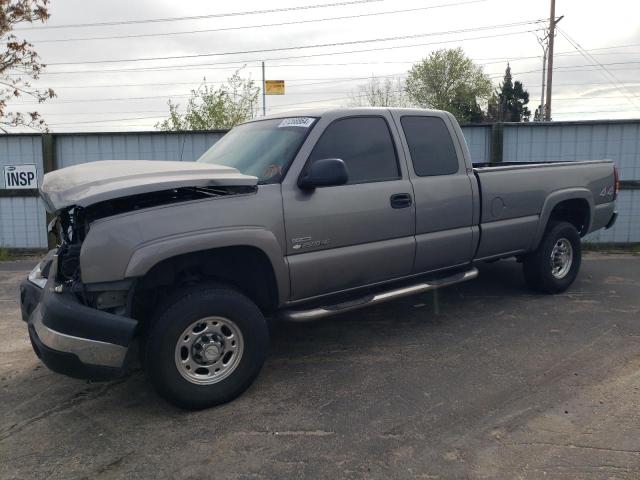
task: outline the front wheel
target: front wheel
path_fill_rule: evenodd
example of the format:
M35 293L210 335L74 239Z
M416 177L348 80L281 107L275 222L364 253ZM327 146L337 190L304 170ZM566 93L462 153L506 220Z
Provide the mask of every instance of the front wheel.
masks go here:
M242 393L252 382L258 374L265 360L268 344L268 331L266 321L257 306L245 296L233 289L223 286L213 286L191 287L180 292L160 308L145 344L145 370L156 389L163 397L181 408L200 409L230 401Z
M565 291L574 281L579 271L581 262L581 249L580 236L574 225L567 222L552 222L548 227L537 250L524 258L523 269L526 282L532 289L545 293L559 293Z

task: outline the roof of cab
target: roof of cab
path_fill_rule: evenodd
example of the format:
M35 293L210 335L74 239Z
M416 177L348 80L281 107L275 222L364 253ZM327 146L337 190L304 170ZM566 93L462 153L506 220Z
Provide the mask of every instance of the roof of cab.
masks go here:
M381 113L391 111L396 111L407 114L419 114L430 113L442 115L447 113L441 110L412 108L386 107L329 107L317 108L310 108L300 109L276 113L252 119L251 121L297 117L320 117L328 115L334 116L345 115L353 115Z

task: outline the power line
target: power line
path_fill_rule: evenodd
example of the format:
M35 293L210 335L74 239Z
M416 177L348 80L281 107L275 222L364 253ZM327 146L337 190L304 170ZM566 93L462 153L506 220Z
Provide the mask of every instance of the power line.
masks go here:
M136 34L84 37L74 37L55 39L33 40L36 44L82 41L109 40L168 36L220 32L238 30L292 25L312 23L368 17L395 14L408 13L433 9L465 5L488 1L486 0L470 0L466 1L414 8L351 15L313 19L263 24L259 24L219 28L182 31Z
M259 68L259 64L249 65L257 60L253 59L244 62L240 61L190 64L169 66L122 68L123 69L95 69L85 70L49 71L41 72L41 75L75 74L94 73L119 73L123 72L138 73L143 73L147 71L173 71L205 69L210 70L231 70L245 68ZM418 47L434 45L459 41L474 40L507 36L532 32L531 31L513 32L502 34L466 38L448 41L373 48L306 55L270 58L264 60L270 62L276 61L318 57L385 50L389 50ZM401 62L389 62L378 61L374 62L359 62L331 63L270 65L270 68L287 67L321 66L344 65L358 65L382 63L414 63L413 61ZM640 44L632 44L590 49L592 51L640 46ZM505 56L504 58L513 61L537 58L539 56L517 57ZM556 55L577 55L580 53L570 52L562 52ZM494 57L494 59L505 61L503 59Z
M148 111L132 112L104 112L111 114L136 113L138 114L147 113L159 113L160 115L137 117L133 117L109 119L66 122L64 123L51 123L50 126L70 125L115 122L162 118L167 118L169 112L165 111ZM289 104L273 106L272 109L277 109L299 105L324 102L327 101L337 101L351 99L351 96L343 96L324 100L315 100L307 102L298 102ZM559 100L568 100L583 99L580 97L567 97L558 99ZM623 106L627 104L611 104L607 106ZM610 96L608 97L600 97L603 98L620 98L620 96ZM63 114L46 114L47 117L52 116L61 115ZM363 96L354 92L354 97ZM84 114L94 114L99 112L88 112ZM573 112L564 112L567 113L575 113Z
M107 73L111 72L118 73L122 72L141 73L148 71L212 70L230 70L259 68L259 64L253 65L246 63L238 63L235 65L227 67L219 67L220 64L202 63L186 65L123 69L104 69L81 70L49 72L43 72L39 75L75 74L88 73ZM309 67L332 66L374 65L381 64L413 64L417 60L409 60L405 61L374 61L358 62L320 63L278 64L270 65L270 68L304 68ZM484 62L480 65L488 65L508 61L512 62L517 61L539 58L539 56L532 56L514 57L506 56L502 58L495 57L475 60L498 60L494 62ZM89 85L73 86L59 86L53 85L52 88L89 88ZM564 52L556 54L556 56L571 56L580 55L580 53L574 52ZM162 84L133 84L129 85L118 85L121 86L129 86L160 85ZM346 52L335 52L328 54L320 54L323 56L345 53ZM430 45L433 44L419 44L406 46L407 48L415 46ZM390 48L405 48L405 46L387 47ZM115 86L115 84L108 85L99 85L106 87ZM617 52L611 54L629 54L622 52ZM595 55L610 55L608 54L592 54ZM173 85L181 84L173 82ZM488 38L486 37L475 37L478 38Z
M134 97L125 97L98 99L82 99L55 101L46 102L46 105L55 105L75 103L109 102L114 101L141 100L183 98L191 96L188 94L167 94L161 95ZM295 87L341 83L359 80L367 80L371 78L371 75L360 77L339 77L323 79L316 82L296 84L290 87ZM561 73L568 72L579 72L597 69L589 64L575 67L591 67L589 68L583 68L576 70L573 66L561 67L556 67L556 70L561 69ZM406 72L402 72L386 75L379 75L375 78L382 78L406 76ZM514 72L514 75L523 75L531 73L539 73L538 69L521 72ZM14 102L13 105L29 105L38 104L38 102L26 102L22 103ZM491 78L500 78L504 74L496 74L488 76ZM304 79L299 79L289 80L292 81L298 81L315 80L313 79ZM637 70L636 66L630 70ZM222 82L209 82L212 83L224 83ZM640 63L640 62L628 62L631 63ZM618 64L621 62L614 62Z
M535 32L536 30L521 31L481 36L454 39L435 42L421 43L405 45L391 46L323 53L271 58L264 58L265 62L329 56L379 51L428 46L445 44L471 40L478 40L492 38L496 38ZM237 65L232 68L241 68L251 62L257 61L253 59L243 62L237 61L221 62L217 62L213 64L189 64L177 66L142 67L119 69L102 69L80 70L65 71L43 72L39 75L75 74L80 73L118 73L122 72L137 73L142 73L145 71L166 71L190 69L194 69L193 67L209 65L207 69L216 69L221 65Z
M138 114L153 113L169 113L165 110L150 110L134 111L129 110L125 111L98 112L94 111L51 113L42 114L48 117L55 116L82 115L120 115L130 113ZM612 95L610 96L585 96L563 97L555 99L558 101L591 100L605 100L610 99L621 98L624 96L618 95ZM333 91L324 93L312 92L298 92L293 95L319 95L342 94L349 94L360 95L354 91ZM342 96L335 98L314 100L306 103L311 103L337 100L351 98L347 96ZM290 103L292 104L279 105L273 106L276 107L296 105L303 102Z
M141 100L164 98L179 98L190 97L190 94L167 94L161 95L135 97L122 97L114 98L92 99L78 99L72 100L52 101L47 103L47 105L55 105L73 103L100 102L107 101ZM319 79L323 81L309 83L299 84L295 86L303 86L316 85L330 83L338 83L342 81L366 80L372 77L370 75L365 77L347 77L328 79ZM377 78L381 78L404 75L404 72L380 76ZM42 104L38 102L30 102L18 103L16 102L12 105L17 105ZM297 81L313 80L315 79L297 79Z
M638 106L635 102L634 95L627 89L621 83L616 76L607 69L605 65L601 63L596 59L592 56L567 34L564 30L558 29L565 39L579 52L584 56L587 60L592 61L602 69L605 73L609 75L613 85L624 95L629 103L638 108ZM627 94L631 94L631 97L627 95ZM626 94L624 90L626 90Z
M585 65L577 66L572 66L554 67L554 70L562 69L560 73L579 72L598 70L597 66L590 64ZM532 70L520 72L515 71L514 73L512 68L512 76L520 75L524 75L534 73L540 74L540 70ZM612 69L617 71L626 70L636 70L640 68L640 67L634 67L630 68L622 68ZM488 76L491 78L500 78L505 74L494 74ZM588 68L581 68L586 67Z
M62 123L53 123L49 126L59 126L70 125L89 124L101 123L114 122L125 121L138 120L142 120L163 118L167 118L168 114L163 115L150 116L140 117L132 117L117 119L94 120L92 121L81 121Z
M623 113L636 112L640 111L640 109L634 109L632 110L627 111L615 110L594 110L590 111L572 112L554 112L554 115L562 115L583 114L606 113Z
M90 132L93 130L87 130L77 131L78 128L96 129L100 128L105 129L109 129L115 133L121 133L131 131L130 128L142 128L146 129L140 131L145 131L149 129L149 124L136 124L102 125L94 125L86 124L82 125L72 124L67 125L59 124L49 124L48 126L53 130L58 131L61 129L66 129L70 133L79 133ZM634 112L640 112L640 110L630 110L626 111L618 110L587 110L589 111L569 112L554 112L554 115L590 115L602 113L614 113L631 115ZM115 128L123 130L114 131ZM156 119L161 117L152 117ZM74 129L71 131L67 129ZM636 118L634 113L634 119Z
M93 111L71 112L49 113L40 113L44 116L50 117L78 115L111 115L134 114L163 113L166 114L170 113L167 109L161 110L140 110L132 111L129 109L125 111Z
M324 4L319 4L272 9L223 13L203 15L162 18L120 21L72 24L54 25L48 25L33 27L26 27L15 29L20 31L27 30L42 30L68 28L91 27L95 27L152 23L157 23L179 21L232 17L250 15L265 14L296 11L362 4L380 2L385 0L353 0Z
M148 61L169 60L234 55L275 52L282 51L352 45L367 43L383 42L427 37L470 32L535 24L538 21L524 21L498 25L493 25L447 31L377 38L369 39L306 45L284 47L264 49L246 50L242 50L226 52L217 52L198 54L165 56L157 57L141 57L130 59L97 60L93 60L78 62L49 62L48 65L72 65L126 63L131 62Z
M85 115L118 115L130 113L140 114L147 113L165 113L167 110L150 110L132 111L129 109L125 111L91 111L71 112L49 113L44 113L47 117L54 116ZM624 97L621 95L615 95L611 96L588 96L564 97L556 98L556 101L581 100L592 100L618 98ZM309 92L296 92L290 95L318 95L347 94L354 93L353 89L352 91L331 91L319 92L315 91ZM591 83L557 83L556 86L585 85L602 85L609 84L609 82L602 83L596 82ZM531 87L540 87L540 85L531 85ZM47 106L45 103L43 106ZM635 83L640 84L640 82Z
M142 87L163 86L186 85L199 85L203 83L203 81L199 81L195 82L179 82L157 83L118 84L85 85L75 86L71 85L65 86L58 86L54 85L50 88L59 89L94 88L125 87ZM319 83L347 80L360 80L372 78L372 74L367 76L351 77L330 77L308 78L291 78L287 80L287 83L291 82L308 81L320 81ZM400 72L398 73L379 75L375 75L376 78L382 78L406 74L406 72ZM227 82L225 81L208 81L207 79L206 84L222 84ZM292 84L291 86L302 86L299 84ZM311 84L303 84L306 85L312 85L317 83L313 83Z
M192 85L200 85L203 81L195 82L173 82L151 83L118 84L114 83L109 84L77 85L49 85L52 89L105 88L144 87L161 86ZM293 67L298 66L349 66L361 64L366 64L366 65L378 63L399 64L412 64L416 62L407 61L409 62L378 62L332 63L304 65L289 65ZM315 80L339 80L342 78L314 78L288 79L287 82ZM560 66L554 68L558 69L568 69L596 66L600 64L586 64L582 65L578 65ZM625 62L614 62L603 64L608 66L615 65L623 65L640 64L640 61L629 61ZM506 60L502 60L494 62L477 63L483 66L500 63L502 63ZM348 77L345 79L357 79L370 78L371 76L380 77L380 75L370 75L367 77ZM206 84L221 84L227 81L207 81ZM493 77L498 78L504 74L493 74ZM509 61L515 61L520 60L517 58L510 58ZM520 74L531 73L536 71L520 72ZM401 75L399 73L390 75ZM389 76L384 74L382 77ZM523 57L527 59L532 57Z
M93 69L87 70L49 71L41 72L40 75L75 74L92 73L119 73L123 72L140 73L147 71L173 71L199 69L193 67L204 67L200 69L219 70L231 70L245 68L259 68L259 64L249 65L257 60L223 62L177 65L173 66L141 67L114 69ZM528 30L520 32L511 32L503 34L466 38L448 41L373 48L362 50L354 50L275 58L268 58L263 61L271 62L276 61L346 54L427 46L458 41L474 40L500 37L533 32ZM340 64L308 64L286 65L270 65L270 68L303 66L310 65L319 66L342 65L350 65L380 63L396 63L394 62L349 62ZM503 60L520 60L538 58L540 56L516 57L505 56L504 59L493 57L492 59ZM590 49L589 51L593 51L636 46L636 44ZM556 55L578 55L581 53L571 52L562 52ZM220 65L230 65L223 67Z

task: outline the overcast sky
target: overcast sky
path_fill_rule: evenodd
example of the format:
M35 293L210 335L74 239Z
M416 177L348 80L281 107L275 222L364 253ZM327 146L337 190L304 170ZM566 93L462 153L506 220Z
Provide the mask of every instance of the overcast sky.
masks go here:
M39 107L52 131L96 131L149 130L165 115L169 97L180 104L205 76L210 82L221 82L244 64L243 74L261 81L260 60L266 59L266 79L285 79L287 95L266 97L268 114L308 106L347 105L350 94L367 76L403 77L411 65L438 48L462 47L498 85L509 60L514 78L522 81L531 96L530 107L533 112L540 101L542 50L536 38L549 18L549 0L364 0L356 4L280 12L218 16L222 14L344 3L340 0L293 0L216 2L203 0L51 0L51 19L45 26L16 32L33 42L48 68L37 85L55 88L58 98ZM554 79L553 116L555 120L640 117L640 2L633 0L557 0L556 14L565 16L558 27L593 57L585 58L561 33L557 35ZM69 26L78 24L120 22L205 15L209 18L95 26ZM285 48L391 38L406 38L297 49ZM305 21L305 23L237 29L231 28ZM270 49L282 49L258 53L218 54ZM169 59L125 61L152 57L178 57ZM412 10L375 16L368 14ZM90 38L130 36L127 38L94 39ZM338 17L351 18L312 21Z

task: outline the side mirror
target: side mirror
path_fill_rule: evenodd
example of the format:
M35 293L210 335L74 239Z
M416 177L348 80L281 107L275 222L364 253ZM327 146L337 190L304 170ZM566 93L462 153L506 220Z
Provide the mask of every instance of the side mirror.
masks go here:
M348 180L348 170L343 160L335 158L330 158L318 160L313 162L300 178L297 185L302 189L313 189L317 187L345 185Z

